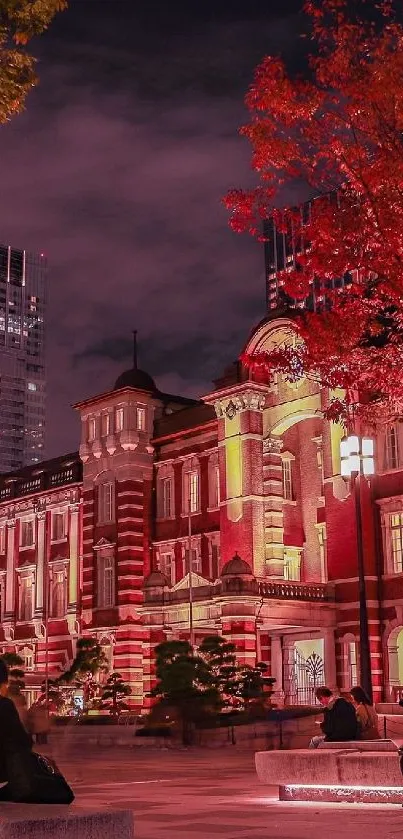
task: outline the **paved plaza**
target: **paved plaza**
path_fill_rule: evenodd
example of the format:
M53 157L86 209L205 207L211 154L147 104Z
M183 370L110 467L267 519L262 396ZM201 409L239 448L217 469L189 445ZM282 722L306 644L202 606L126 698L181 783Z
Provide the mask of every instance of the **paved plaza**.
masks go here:
M78 804L96 808L110 806L134 809L137 839L241 839L317 839L339 839L343 836L371 839L403 839L403 810L400 806L324 805L281 803L276 800L276 789L262 786L255 775L253 752L226 748L217 750L158 750L142 748L134 749L94 749L74 754L57 755L60 764L76 791Z

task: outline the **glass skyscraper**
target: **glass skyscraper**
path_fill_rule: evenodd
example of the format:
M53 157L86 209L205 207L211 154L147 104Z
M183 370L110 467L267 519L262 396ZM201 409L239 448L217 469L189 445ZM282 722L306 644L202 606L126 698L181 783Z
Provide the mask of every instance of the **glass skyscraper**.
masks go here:
M310 311L320 311L326 303L326 291L349 286L352 278L347 274L342 278L336 278L323 282L319 277L313 281L310 294L302 300L294 300L284 291L284 278L279 275L283 272L294 268L298 255L303 253L308 243L304 235L304 226L310 221L313 203L313 199L302 204L298 208L299 220L295 227L292 219L288 219L286 225L282 224L279 229L274 219L270 217L264 224L266 283L266 293L267 309L269 313L291 309L306 309ZM328 200L337 203L338 198L336 192L328 195Z
M0 472L9 472L40 461L44 459L45 432L45 396L46 386L45 353L46 277L47 270L46 260L43 255L32 254L0 244Z

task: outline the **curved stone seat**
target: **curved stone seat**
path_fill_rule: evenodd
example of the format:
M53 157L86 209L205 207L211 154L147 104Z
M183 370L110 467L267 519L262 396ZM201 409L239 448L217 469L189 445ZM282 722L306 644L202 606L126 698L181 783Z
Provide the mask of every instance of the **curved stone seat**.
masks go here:
M68 806L0 803L0 839L58 839L99 839L104 836L110 839L134 839L134 831L133 812L125 810L112 810L94 811L75 805Z

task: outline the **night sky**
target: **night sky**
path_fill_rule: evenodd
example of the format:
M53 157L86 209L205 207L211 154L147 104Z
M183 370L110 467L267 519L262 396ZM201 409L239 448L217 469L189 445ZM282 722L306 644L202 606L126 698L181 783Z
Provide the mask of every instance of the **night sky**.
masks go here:
M131 365L131 329L139 329L139 364L154 376L160 389L192 396L207 393L212 378L237 356L253 323L265 315L264 263L262 245L230 232L221 199L228 188L252 184L249 146L236 132L247 116L243 101L255 67L266 53L285 53L296 62L301 48L301 0L124 0L70 0L69 11L59 16L48 33L33 45L39 62L40 86L29 97L25 114L0 129L1 183L1 241L19 248L45 252L49 261L48 383L48 456L60 455L79 446L78 425L70 404L110 388L118 374Z

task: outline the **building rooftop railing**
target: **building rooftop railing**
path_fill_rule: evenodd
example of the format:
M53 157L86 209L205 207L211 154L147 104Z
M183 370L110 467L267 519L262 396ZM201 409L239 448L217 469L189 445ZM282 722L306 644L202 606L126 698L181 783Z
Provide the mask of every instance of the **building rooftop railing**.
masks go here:
M63 458L51 460L22 470L18 472L0 476L0 503L14 499L79 482L82 480L82 464L77 454Z
M215 582L207 585L192 587L192 601L200 601L219 596L253 596L267 600L271 599L290 600L310 602L334 602L334 590L331 585L323 583L303 583L277 580L273 581L268 580L244 579L240 577L225 577ZM178 604L189 601L189 589L185 588L176 590L167 588L158 587L154 588L144 588L145 604L152 605L159 605Z

